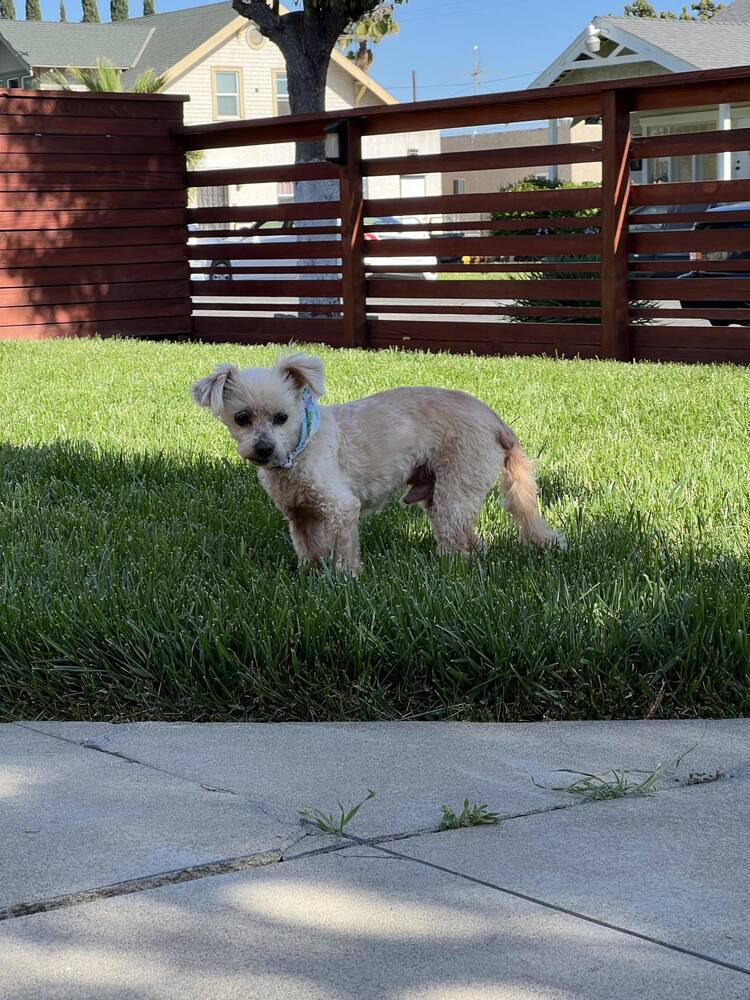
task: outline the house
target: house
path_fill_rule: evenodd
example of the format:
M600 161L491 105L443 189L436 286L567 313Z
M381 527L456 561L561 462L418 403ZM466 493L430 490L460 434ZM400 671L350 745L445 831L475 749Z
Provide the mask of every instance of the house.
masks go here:
M95 67L98 58L106 59L121 72L124 89L128 89L142 72L150 68L167 79L163 92L189 96L183 116L187 125L289 114L285 61L279 49L225 2L106 24L20 21L0 21L0 87L32 87L35 78L52 69ZM397 99L337 50L333 52L327 80L326 110L396 104ZM293 199L292 182L198 188L198 205L272 204ZM205 170L294 162L293 144L206 151L201 165ZM364 155L385 156L417 155L440 152L438 131L366 138L363 143ZM440 194L440 175L416 173L412 175L371 178L367 194L371 197Z
M536 88L745 65L750 64L750 0L736 0L706 22L607 16L596 17L529 87ZM633 173L634 182L722 180L750 177L750 151L645 159ZM633 115L631 125L634 134L644 136L750 127L750 104L708 104L702 108ZM554 133L559 123L550 122L550 132Z

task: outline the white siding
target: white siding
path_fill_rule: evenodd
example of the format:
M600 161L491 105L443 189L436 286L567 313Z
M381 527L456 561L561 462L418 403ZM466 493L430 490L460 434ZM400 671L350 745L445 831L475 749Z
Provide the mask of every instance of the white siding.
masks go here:
M285 62L280 50L268 40L259 50L247 45L244 28L204 57L200 63L170 82L164 92L190 95L183 114L187 125L214 122L213 83L212 69L236 69L241 71L242 100L244 117L249 119L270 117L276 114L274 98L274 74L285 71ZM216 169L290 163L294 162L294 144L290 144L205 151L203 169ZM332 61L329 69L326 92L326 110L340 110L383 103L372 91L364 89L344 67ZM415 149L421 154L440 152L440 133L434 131L365 138L362 151L368 156L402 156ZM277 203L277 185L269 183L256 185L229 185L229 201L231 205ZM397 176L370 179L368 190L369 197L399 197L401 181ZM427 174L425 183L427 194L440 194L440 179L438 174ZM416 162L414 173L421 173Z

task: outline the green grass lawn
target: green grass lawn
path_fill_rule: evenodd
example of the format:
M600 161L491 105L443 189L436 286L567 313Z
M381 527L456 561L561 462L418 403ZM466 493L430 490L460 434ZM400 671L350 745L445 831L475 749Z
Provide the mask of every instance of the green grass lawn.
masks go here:
M491 494L480 522L490 553L472 565L438 557L421 513L395 504L363 526L364 571L357 581L299 572L283 524L216 420L190 403L188 385L223 359L243 365L270 363L273 349L107 341L0 343L1 462L0 714L4 717L135 719L503 719L642 717L659 697L657 716L750 714L750 494L748 483L750 372L739 368L667 366L327 350L329 401L340 401L399 384L432 384L463 388L483 398L512 424L531 455L540 455L539 477L545 517L569 535L570 552L540 552L520 543L496 493Z

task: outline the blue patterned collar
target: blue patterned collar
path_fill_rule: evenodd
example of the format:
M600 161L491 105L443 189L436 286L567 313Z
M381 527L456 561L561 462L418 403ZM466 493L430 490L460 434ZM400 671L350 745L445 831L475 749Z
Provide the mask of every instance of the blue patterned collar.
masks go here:
M320 425L320 414L312 394L308 387L304 387L302 391L303 415L299 442L295 448L288 454L284 461L271 468L286 470L290 469L300 454L307 446Z

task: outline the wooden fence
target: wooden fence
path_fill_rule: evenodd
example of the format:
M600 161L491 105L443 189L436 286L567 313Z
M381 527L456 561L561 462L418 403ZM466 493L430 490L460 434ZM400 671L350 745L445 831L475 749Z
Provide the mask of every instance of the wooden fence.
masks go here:
M750 105L750 67L311 115L184 127L180 97L0 90L0 338L94 335L192 336L202 340L253 343L300 341L375 348L393 346L460 351L638 359L750 362L750 328L726 323L750 324L750 211L750 179L635 185L629 181L632 160L750 150L750 129L636 137L630 128L636 114L729 103ZM419 155L377 155L366 144L389 135L526 122L563 117L602 121L602 141ZM403 197L367 197L376 179L466 173L502 167L529 168L582 163L598 164L602 183L587 188L526 193L431 194ZM258 165L185 171L185 151L250 147ZM346 162L292 163L294 142L319 139L337 124ZM230 187L246 205L186 208L188 190ZM282 205L252 194L268 183L296 184L298 199ZM309 184L330 181L335 200L310 200ZM276 165L275 144L286 144L290 162ZM711 205L729 206L718 229ZM687 228L672 227L677 208ZM639 213L649 206L648 227Z
M632 114L750 101L750 67L617 81L333 113L187 127L180 132L185 149L251 147L321 138L326 127L339 122L348 159L344 165L322 162L198 171L190 175L191 186L338 179L338 201L190 209L193 224L219 226L213 247L207 238L189 249L194 265L195 335L202 339L259 343L295 339L367 347L399 346L490 353L552 354L589 357L750 362L750 332L737 325L723 329L706 323L750 322L750 265L737 256L750 250L750 229L655 228L673 222L676 208L683 224L715 222L707 206L750 199L750 180L631 185L629 165L634 160L750 149L750 129L642 137L631 135ZM368 137L543 120L562 117L596 119L602 122L602 141L382 158L362 154L362 144ZM500 167L538 167L574 163L600 163L602 184L591 188L520 193L451 194L419 197L367 198L367 178L480 171ZM218 238L270 221L297 226L297 238L279 241L247 232L245 240L229 247ZM736 259L689 261L690 251L731 251ZM445 264L434 257L488 258L496 263ZM489 213L522 211L532 217L491 221ZM649 232L636 210L653 205ZM723 218L748 223L746 206ZM457 272L478 274L475 280L451 281ZM366 221L385 216L399 217L392 224ZM414 264L392 264L406 255L415 258ZM493 281L479 280L488 271L502 275ZM423 280L426 272L440 273L440 281ZM696 268L701 276L677 277ZM229 280L207 283L215 275Z
M112 335L176 335L192 333L186 241L186 176L184 151L171 132L182 123L182 97L117 94L0 90L0 338L34 339L63 336Z

